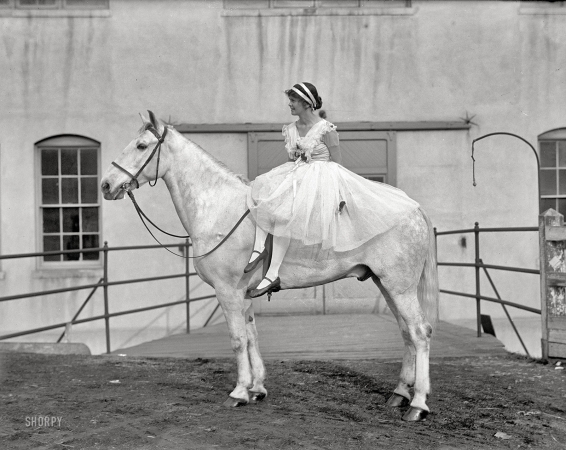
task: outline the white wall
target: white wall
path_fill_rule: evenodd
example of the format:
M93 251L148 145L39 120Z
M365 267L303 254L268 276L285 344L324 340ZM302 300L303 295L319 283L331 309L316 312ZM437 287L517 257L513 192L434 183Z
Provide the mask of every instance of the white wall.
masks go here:
M107 167L140 127L138 113L151 108L159 117L178 123L282 123L291 121L283 91L297 81L310 80L318 86L330 120L337 122L458 120L468 114L476 124L468 132L398 132L398 185L423 204L438 230L472 227L476 220L483 226L533 226L537 224L536 169L529 147L510 137L493 137L477 144L476 187L471 186L470 141L483 134L496 131L515 132L535 145L538 134L566 125L566 86L561 68L566 67L566 14L521 15L519 2L436 2L415 0L409 15L233 17L223 15L222 1L158 1L112 0L110 17L73 18L0 16L0 99L0 249L4 255L37 251L34 143L49 136L68 133L83 135L102 142L102 167ZM53 321L67 321L84 297L83 293L1 304L0 328L6 332ZM45 279L33 259L1 263L0 293L8 294L97 281L101 271ZM123 202L103 202L103 237L111 246L151 243L130 204ZM184 294L182 280L112 289L111 311L178 299ZM183 262L161 251L112 256L112 279L182 270ZM536 238L522 236L486 238L485 261L537 267ZM244 135L194 135L194 140L239 173L247 174L246 144ZM183 232L162 183L157 188L140 190L137 199L168 230ZM518 289L526 304L537 305L537 277L496 275L503 297L514 297ZM440 253L450 260L472 260L473 242L462 248L456 235L440 244ZM442 313L444 318L473 314L473 301L443 297ZM155 313L112 320L119 329L154 327ZM472 284L471 277L456 269L440 268L446 288ZM157 320L164 333L182 327L182 314L172 313L176 320L163 316ZM195 282L195 293L211 292ZM201 323L206 314L198 313L194 323ZM88 314L101 310L98 302Z

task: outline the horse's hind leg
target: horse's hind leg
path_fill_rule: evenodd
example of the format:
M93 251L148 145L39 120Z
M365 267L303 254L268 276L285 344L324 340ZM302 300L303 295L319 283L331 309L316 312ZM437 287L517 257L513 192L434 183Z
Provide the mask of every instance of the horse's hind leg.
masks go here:
M405 344L405 350L399 383L389 404L395 406L403 406L407 402L395 397L397 395L410 400L409 388L414 386L414 397L410 403L411 407L402 419L410 421L418 421L424 419L430 411L426 403L427 397L430 392L429 363L429 351L432 328L426 319L418 303L416 286L409 288L405 292L392 294L382 285L380 281L376 280L390 308L397 318Z
M415 380L415 354L416 352L411 340L408 329L404 321L400 317L398 313L394 308L390 308L397 320L402 336L404 343L404 353L402 362L402 366L399 379L398 384L394 391L392 396L387 400L387 405L393 407L404 407L410 404L411 398L410 389L414 386Z
M253 384L250 390L250 399L251 403L263 400L267 395L267 391L264 386L265 374L265 367L259 349L258 338L252 301L246 297L245 303L248 307L245 314L247 336L248 340L248 354L251 365Z

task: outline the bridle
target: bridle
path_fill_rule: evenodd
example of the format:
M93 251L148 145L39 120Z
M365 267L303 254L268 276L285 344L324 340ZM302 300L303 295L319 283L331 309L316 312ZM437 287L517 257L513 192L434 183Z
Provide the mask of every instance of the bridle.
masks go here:
M138 177L149 163L157 152L157 164L155 177L153 184L149 181L151 187L155 186L159 177L159 166L161 150L161 145L164 141L168 131L166 126L162 135L152 126L148 126L146 130L151 132L158 140L154 148L149 156L139 170L133 175L127 170L114 161L112 161L112 165L128 175L132 179L128 182L123 183L121 187L127 194L131 200L141 221L154 240L166 250L175 255L187 259L200 258L208 255L213 252L225 242L241 223L250 212L248 208L236 224L224 238L211 250L201 255L195 256L183 256L171 251L156 238L146 223L145 219L156 229L169 236L184 239L188 239L191 235L182 236L173 234L165 231L150 220L137 203L132 192L132 185L135 181L135 189L139 188Z
M155 179L153 183L149 182L149 185L153 187L156 183L158 178L159 162L160 162L161 144L163 143L168 131L166 126L162 135L159 135L158 131L152 126L148 126L146 130L152 132L158 140L154 148L149 156L139 170L133 176L129 171L118 164L114 161L111 163L120 170L130 176L131 180L120 187L129 194L133 182L135 182L135 189L139 188L138 177L149 163L157 151L157 163Z

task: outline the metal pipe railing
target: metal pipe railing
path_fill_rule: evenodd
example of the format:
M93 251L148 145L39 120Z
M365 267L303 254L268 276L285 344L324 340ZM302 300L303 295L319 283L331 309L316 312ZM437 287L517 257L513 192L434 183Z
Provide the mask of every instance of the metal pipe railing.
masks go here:
M526 354L530 357L530 354L525 344L524 343L520 334L506 307L506 305L502 303L501 305L510 323ZM501 298L497 289L487 269L484 266L484 272L489 281L492 288L498 299L501 300Z
M78 317L84 308L88 303L98 289L98 285L97 287L93 288L89 295L88 296L79 309L75 314L69 323L70 324L72 325L73 323ZM65 330L60 336L58 340L57 339L57 343L61 342L61 341L65 335ZM99 286L103 284L104 278L102 278L98 281Z
M450 290L440 289L440 292L452 295L476 299L477 334L480 338L482 333L481 326L481 300L498 303L502 306L508 319L527 355L530 355L506 307L507 306L534 313L541 314L541 310L501 299L501 298L493 280L487 270L488 269L540 275L541 271L537 269L531 269L516 267L489 264L485 264L480 254L480 233L485 232L528 232L539 231L539 227L520 227L480 228L477 221L472 229L468 229L452 230L439 232L434 228L435 239L437 243L438 236L470 233L474 233L474 263L437 262L437 266L461 267L473 267L475 274L475 294L464 293ZM480 273L482 268L496 296L496 298L486 296L481 294L481 284Z
M143 278L109 281L109 252L121 251L159 249L163 247L182 247L184 255L188 256L191 244L187 238L183 244L152 245L109 247L106 241L103 247L75 250L67 250L4 255L0 255L0 260L41 257L57 255L100 252L103 257L103 276L97 283L11 295L0 296L0 302L51 295L88 289L92 290L70 321L45 326L0 336L0 340L23 336L36 333L93 321L104 320L105 324L106 350L109 354L111 349L110 338L110 318L184 304L186 305L187 333L190 333L190 303L197 301L215 298L217 295L207 295L194 298L190 298L190 277L197 276L197 272L190 272L189 258L185 258L185 269L184 273ZM145 307L110 313L109 287L128 284L165 280L176 278L185 278L185 299L183 300ZM78 318L99 287L103 287L104 314L81 319ZM206 321L204 326L208 325L219 306L219 303ZM64 331L56 342L60 342L64 338Z

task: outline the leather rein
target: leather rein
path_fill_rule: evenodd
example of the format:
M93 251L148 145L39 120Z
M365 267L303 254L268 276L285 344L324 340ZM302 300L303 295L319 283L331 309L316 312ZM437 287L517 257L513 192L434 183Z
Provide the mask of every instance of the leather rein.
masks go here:
M158 141L151 153L139 170L134 175L114 161L112 161L112 165L128 175L131 178L129 182L124 183L121 187L127 194L131 200L141 221L149 233L158 244L170 253L177 256L187 259L200 258L204 257L210 254L220 247L232 234L250 212L248 208L235 225L225 237L211 250L201 255L195 256L184 256L171 251L157 239L148 226L146 220L156 229L169 236L184 239L190 238L190 235L182 236L166 232L149 219L138 204L132 191L132 185L135 183L134 189L139 188L138 177L149 163L157 152L157 164L155 177L153 184L149 181L151 187L155 186L159 177L158 175L161 150L161 144L163 143L168 131L166 126L162 135L159 135L158 131L152 126L148 126L146 130L154 134Z

